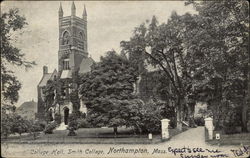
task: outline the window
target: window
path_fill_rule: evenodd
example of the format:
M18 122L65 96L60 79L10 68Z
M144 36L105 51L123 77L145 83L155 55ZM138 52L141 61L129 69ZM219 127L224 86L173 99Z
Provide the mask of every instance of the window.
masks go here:
M84 50L84 35L81 31L79 34L79 38L80 40L78 42L78 48Z
M79 34L79 37L82 41L84 39L84 35L81 31Z
M66 30L63 35L63 45L68 45L69 43L69 34Z
M63 69L65 70L69 70L70 68L69 63L69 59L64 59L63 62Z

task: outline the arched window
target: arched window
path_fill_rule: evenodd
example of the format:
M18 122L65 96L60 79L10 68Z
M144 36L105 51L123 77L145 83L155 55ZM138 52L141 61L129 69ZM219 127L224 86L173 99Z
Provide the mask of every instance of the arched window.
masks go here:
M63 45L65 45L69 44L69 37L70 37L68 32L66 30L63 35Z
M85 36L84 32L80 32L79 35L78 48L83 49L84 49L84 42Z
M82 41L84 39L84 35L81 31L79 34L79 37Z

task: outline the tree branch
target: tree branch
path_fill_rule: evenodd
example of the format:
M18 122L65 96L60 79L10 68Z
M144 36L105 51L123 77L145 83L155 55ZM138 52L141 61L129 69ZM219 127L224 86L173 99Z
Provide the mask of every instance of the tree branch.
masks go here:
M174 79L172 78L170 74L167 70L158 59L157 59L149 53L145 51L143 52L151 58L151 59L155 60L164 71L169 78L173 86L178 94L180 94L179 89L176 87Z

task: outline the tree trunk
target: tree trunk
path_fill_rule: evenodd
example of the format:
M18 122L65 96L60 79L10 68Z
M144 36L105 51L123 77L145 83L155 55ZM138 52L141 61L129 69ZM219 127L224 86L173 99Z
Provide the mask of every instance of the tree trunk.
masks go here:
M193 128L196 127L195 120L194 122L194 117L195 103L190 103L186 106L188 106L188 119L189 127Z
M117 135L118 134L118 130L117 127L112 128L114 129L114 134Z
M176 117L177 119L176 124L176 128L181 131L182 131L182 119L181 115L182 115L180 110L178 109L180 108L177 108Z
M176 116L177 120L176 121L176 128L181 131L182 131L182 120L183 116L182 118L183 114L183 106L181 100L182 99L178 99L177 103Z

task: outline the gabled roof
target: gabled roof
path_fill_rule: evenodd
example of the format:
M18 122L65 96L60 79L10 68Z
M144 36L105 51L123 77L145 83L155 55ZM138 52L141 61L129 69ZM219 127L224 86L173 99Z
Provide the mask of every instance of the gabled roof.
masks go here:
M41 80L38 85L40 87L46 86L48 80L53 79L54 76L57 75L57 70L55 69L52 73L48 73L44 74Z
M83 58L79 68L81 68L79 70L79 74L83 74L91 71L91 66L93 65L94 61L91 57L87 57L89 58Z

